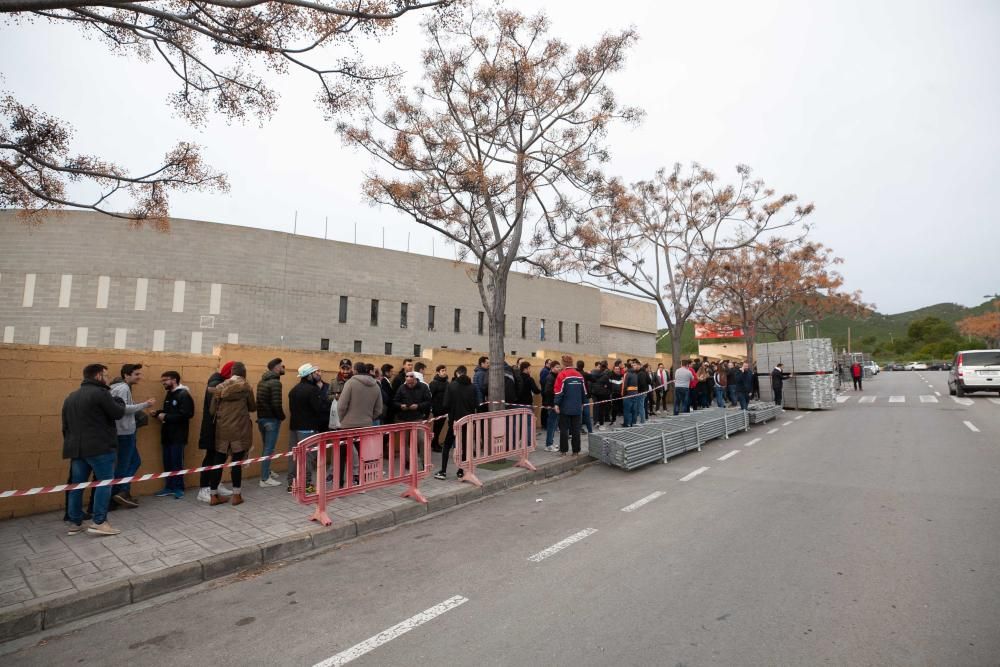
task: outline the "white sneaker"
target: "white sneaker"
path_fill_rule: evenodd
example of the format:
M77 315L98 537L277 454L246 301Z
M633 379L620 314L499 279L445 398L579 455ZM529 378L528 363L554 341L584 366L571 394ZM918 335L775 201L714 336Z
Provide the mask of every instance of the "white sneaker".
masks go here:
M98 524L91 523L87 528L87 533L102 536L112 536L120 534L121 531L112 527L106 520L104 523Z
M220 484L218 488L218 495L225 497L233 496L233 491L221 484Z
M202 487L197 496L197 501L202 502L209 503L211 500L211 496L209 487Z
M279 486L281 484L281 480L277 474L271 471L269 479L273 481L278 483Z
M269 477L267 480L263 480L259 482L259 486L262 488L274 487L275 486L280 486L281 482L273 477Z

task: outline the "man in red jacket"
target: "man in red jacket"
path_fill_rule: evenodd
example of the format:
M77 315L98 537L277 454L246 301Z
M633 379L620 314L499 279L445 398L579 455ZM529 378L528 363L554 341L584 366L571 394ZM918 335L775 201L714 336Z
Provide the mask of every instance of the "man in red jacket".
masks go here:
M856 361L851 367L851 373L855 390L859 390L863 391L863 370L861 364Z

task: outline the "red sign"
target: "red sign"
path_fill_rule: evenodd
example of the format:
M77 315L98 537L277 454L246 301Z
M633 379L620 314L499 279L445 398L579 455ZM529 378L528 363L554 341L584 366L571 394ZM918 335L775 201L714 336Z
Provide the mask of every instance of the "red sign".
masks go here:
M739 326L735 326L703 323L705 324L695 324L695 339L702 339L742 338L745 336L743 328Z

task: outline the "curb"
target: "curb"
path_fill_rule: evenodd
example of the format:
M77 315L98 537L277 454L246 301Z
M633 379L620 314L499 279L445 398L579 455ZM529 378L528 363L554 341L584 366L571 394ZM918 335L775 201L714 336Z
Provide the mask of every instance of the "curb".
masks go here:
M466 483L452 491L430 498L427 505L414 503L376 513L354 520L336 523L326 528L313 528L259 545L236 549L143 575L77 592L59 599L20 609L0 613L0 643L56 627L91 616L224 577L265 564L278 562L345 542L367 534L420 519L430 514L445 510L536 481L542 481L597 462L589 456L564 458L539 465L535 471L521 470L506 476L485 481L481 488Z

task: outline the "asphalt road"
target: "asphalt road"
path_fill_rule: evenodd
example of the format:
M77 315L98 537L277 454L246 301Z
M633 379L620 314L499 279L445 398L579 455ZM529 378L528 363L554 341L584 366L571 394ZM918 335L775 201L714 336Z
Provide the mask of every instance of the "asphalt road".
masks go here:
M523 665L997 665L1000 660L1000 407L982 395L960 404L948 396L943 373L883 372L832 412L786 413L783 419L670 461L628 473L596 465L568 478L495 497L310 558L246 575L137 610L123 611L0 657L5 666L91 664L315 665L353 648L356 665L512 664ZM548 548L573 535L576 541L555 552ZM621 509L662 492L629 513Z

